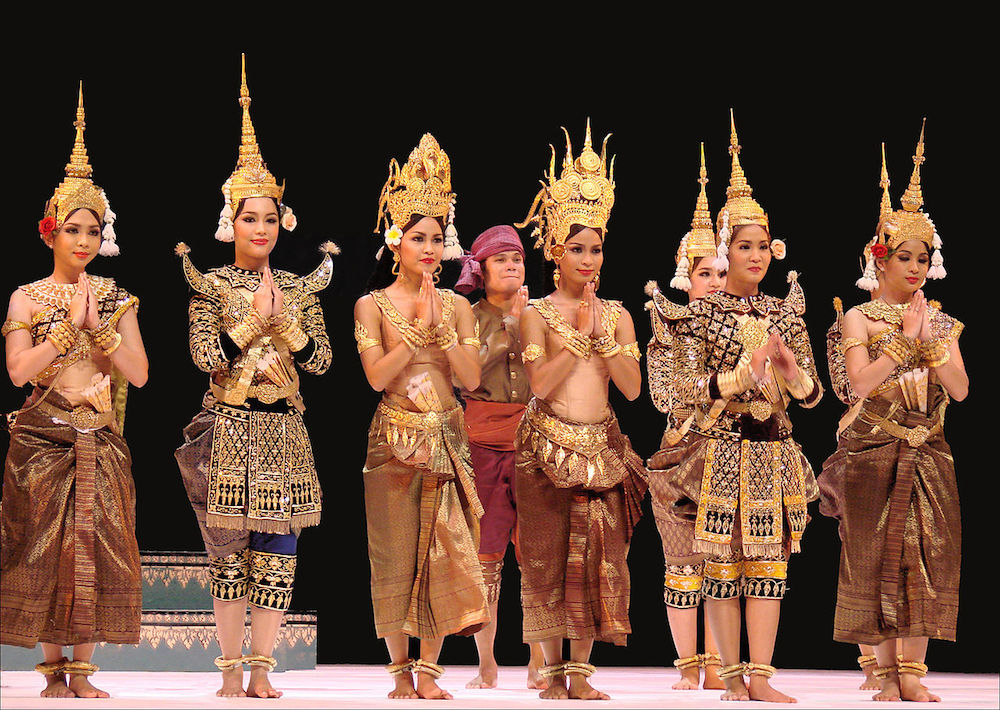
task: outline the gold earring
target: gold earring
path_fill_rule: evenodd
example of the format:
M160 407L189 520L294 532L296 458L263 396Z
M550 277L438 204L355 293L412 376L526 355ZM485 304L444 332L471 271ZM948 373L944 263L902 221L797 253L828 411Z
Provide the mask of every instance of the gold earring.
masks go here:
M435 284L439 283L441 274L443 270L443 264L439 263L439 264L435 271L433 275L433 281Z
M399 276L400 259L398 253L393 252L393 264L391 268L391 274L395 276Z
M558 289L560 281L561 275L557 266L553 273L553 280L555 288Z

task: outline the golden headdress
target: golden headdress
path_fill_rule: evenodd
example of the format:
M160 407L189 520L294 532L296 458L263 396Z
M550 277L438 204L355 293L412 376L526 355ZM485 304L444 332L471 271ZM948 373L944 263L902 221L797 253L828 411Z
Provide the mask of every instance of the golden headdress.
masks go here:
M913 159L914 166L909 183L901 199L902 209L893 211L888 190L889 180L885 165L884 144L882 159L882 178L880 185L883 189L879 219L876 235L866 248L865 253L867 260L864 275L856 283L860 288L871 291L876 287L874 259L887 255L905 241L915 239L923 242L933 251L927 279L943 279L947 274L943 264L943 257L941 253L942 242L929 215L921 209L923 201L920 179L920 167L924 160L924 119Z
M116 217L111 209L103 189L94 184L92 177L92 170L84 141L85 121L82 84L82 80L79 87L78 104L74 124L76 135L69 162L65 167L65 178L57 187L45 206L43 218L39 224L39 231L44 237L60 228L69 214L78 209L85 208L94 212L103 223L102 240L99 253L105 256L119 255L120 250L116 243L116 236L113 226Z
M446 216L444 259L458 259L462 252L454 222L456 196L451 187L451 170L449 157L430 133L424 133L418 145L411 152L407 161L401 168L394 158L389 161L389 174L380 194L377 222L374 230L377 234L384 219L387 227L384 236L387 244L398 245L402 235L402 229L414 215L437 218Z
M574 160L568 131L563 128L566 138L566 149L560 177L555 176L555 148L550 145L552 151L548 173L542 173L549 183L542 182L542 187L536 196L525 220L515 226L522 228L531 223L537 224L531 235L536 238L535 248L542 248L545 259L558 261L564 254L566 240L573 225L579 225L601 231L603 239L614 200L614 156L609 167L606 158L606 147L610 132L604 139L600 156L592 148L590 121L588 117L584 146L579 156Z
M752 196L752 189L747 180L739 158L741 149L736 130L733 109L730 109L731 129L729 152L732 157L732 165L730 181L727 191L727 200L717 219L719 234L719 243L714 267L721 271L728 270L728 249L733 230L740 226L755 224L769 231L769 219L762 207ZM785 246L783 240L771 239L772 252L776 258L783 259L785 255Z
M238 101L242 109L242 136L236 168L223 185L224 205L220 213L216 239L226 242L234 241L233 219L241 201L248 198L267 197L274 199L279 205L282 226L290 231L296 227L297 220L291 208L281 203L284 190L284 180L279 187L275 178L268 170L261 156L249 110L251 100L246 80L245 61L245 53L242 57L240 97Z
M680 243L675 259L677 266L674 277L670 280L670 286L685 291L691 290L690 267L696 258L717 255L717 239L709 209L706 190L708 180L705 162L704 143L701 143L701 164L698 182L701 186L695 208L690 231L685 234Z

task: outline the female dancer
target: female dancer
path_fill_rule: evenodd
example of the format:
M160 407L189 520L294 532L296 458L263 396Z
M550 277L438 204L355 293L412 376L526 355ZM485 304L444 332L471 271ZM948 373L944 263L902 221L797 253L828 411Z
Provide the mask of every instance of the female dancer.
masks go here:
M931 219L919 209L923 203L919 172L924 150L922 128L910 183L901 200L903 208L882 217L877 235L868 248L869 259L859 286L871 289L876 268L882 274L879 298L850 310L844 317L842 345L851 386L862 402L859 412L844 432L847 454L844 472L843 539L834 636L835 640L874 645L881 690L873 699L931 701L941 700L921 686L929 637L955 640L960 566L960 512L953 460L943 433L944 412L951 397L961 402L967 395L969 383L957 341L964 325L927 303L921 289L925 279L945 277L940 240ZM901 658L897 659L896 639L902 639Z
M647 486L645 468L621 430L607 400L610 379L630 401L638 397L641 388L640 357L632 319L620 302L598 299L595 294L604 260L603 247L605 228L614 200L613 166L608 173L604 145L600 156L592 149L589 122L583 152L574 160L568 134L562 174L556 179L554 148L547 178L522 226L536 222L535 235L546 259L555 262L555 289L549 296L532 302L521 317L521 337L525 365L533 393L518 431L516 491L522 558L522 599L525 642L541 642L547 666L541 671L551 682L540 698L609 699L587 682L595 669L588 663L594 639L623 645L631 629L628 616L630 584L626 558L633 528L641 514L640 503ZM564 660L562 639L569 639L569 660Z
M127 385L143 386L147 379L148 365L137 321L138 300L109 278L90 275L85 270L98 253L108 257L119 253L113 226L115 218L103 190L94 184L84 141L85 118L81 85L77 113L76 138L64 179L47 203L39 229L43 242L53 251L53 274L19 288L12 294L2 333L6 339L7 370L15 386L35 385L24 407L15 415L5 467L0 527L2 558L0 565L0 643L32 648L40 641L45 660L35 668L47 678L42 697L109 697L87 680L99 667L90 662L96 643L138 644L140 632L141 590L139 550L135 536L135 491L131 471L131 456L122 434ZM63 656L62 646L73 646L73 661Z
M387 669L395 681L389 698L452 698L435 682L444 672L436 663L446 634L472 635L491 620L477 552L482 507L475 489L463 413L453 394L453 377L465 390L474 391L480 384L479 341L475 334L476 319L467 300L451 291L435 288L443 259L462 255L453 223L455 194L451 192L450 162L431 134L425 134L402 169L394 159L380 198L378 229L384 217L387 225L371 292L358 300L355 307L355 334L363 367L372 388L384 394L370 426L364 481L373 606L377 636L385 639L391 662ZM419 659L409 658L408 640L410 636L420 638Z
M321 492L304 420L297 368L318 375L328 370L332 357L321 305L315 294L330 283L335 245L327 243L322 264L306 278L270 269L269 256L277 241L279 228L294 229L296 221L291 209L281 203L283 191L262 161L250 115L244 62L241 87L242 139L237 167L223 186L225 201L215 238L234 243L234 263L201 274L190 261L186 245L178 244L185 277L194 292L190 300L190 350L195 364L210 375L210 389L203 399L203 408L184 430L185 443L174 453L210 559L210 584L221 654L215 662L223 676L219 696L281 697L267 676L277 665L271 654L293 591L298 535L302 528L320 523ZM242 654L248 602L251 616L250 655ZM251 666L250 681L243 689L243 664Z
M697 653L698 608L701 604L701 591L705 554L693 551L695 510L692 504L685 509L672 505L676 498L669 480L690 443L688 432L694 420L694 409L678 402L672 386L673 373L671 320L667 314L679 308L662 295L654 281L647 285L647 293L653 300L647 304L654 334L647 349L650 393L656 407L668 416L668 424L663 436L660 449L648 461L652 506L663 547L666 570L664 581L664 595L669 625L678 657L674 664L682 676L673 689L698 689L701 666L705 669L704 688L721 689L725 686L717 675L720 658L706 618L705 631L705 654ZM710 215L705 187L708 182L702 143L700 178L701 187L690 230L682 239L676 255L677 268L671 286L687 292L689 303L725 287L726 275L715 268L714 263L718 243Z
M754 199L738 159L740 148L733 122L731 134L732 171L726 205L719 215L720 237L716 267L728 270L726 288L692 303L674 317L674 349L675 387L681 401L697 409L695 439L684 455L674 481L684 496L697 504L694 550L706 553L703 588L706 612L724 664L719 674L727 686L722 698L793 702L792 698L770 687L769 680L775 670L770 664L785 587L788 554L798 550L807 519L806 504L818 495L812 470L791 436L791 425L785 409L790 397L810 408L820 399L821 391L802 315L805 301L792 271L792 289L784 301L762 294L758 289L773 256L783 259L785 244L769 235L767 215ZM739 663L741 612L739 596L745 596L750 663ZM742 675L750 675L749 688L744 684Z
M479 659L479 674L465 687L474 688L496 688L498 668L493 650L498 620L498 606L504 557L509 543L514 542L516 558L520 559L515 498L515 433L531 394L521 355L519 331L520 316L528 302L528 292L525 286L524 248L516 231L509 225L499 225L486 230L473 242L470 253L462 256L463 268L455 289L466 294L482 289L486 294L472 308L480 341L481 383L475 391L462 390L461 395L466 404L465 414L477 491L485 510L481 525L479 555L491 610L491 620L475 637ZM532 642L528 670L527 688L544 690L549 682L538 673L544 662L540 645Z

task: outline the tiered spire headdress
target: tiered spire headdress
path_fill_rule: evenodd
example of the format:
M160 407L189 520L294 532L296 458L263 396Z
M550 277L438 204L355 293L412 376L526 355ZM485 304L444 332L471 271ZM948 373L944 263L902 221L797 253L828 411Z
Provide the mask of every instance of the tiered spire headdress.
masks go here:
M103 225L102 240L99 253L105 256L114 256L120 253L113 225L116 217L102 188L93 183L92 170L84 141L85 121L82 81L79 88L78 105L74 125L76 134L69 162L65 166L65 178L57 187L45 206L43 218L39 224L39 231L44 237L59 229L71 213L80 208L90 209L98 216Z
M588 118L584 146L579 156L574 160L568 131L563 128L566 138L566 149L560 177L556 179L555 150L550 144L552 153L548 172L542 174L549 182L542 181L542 188L537 194L524 221L515 225L522 228L532 223L536 225L531 236L536 238L535 248L542 248L545 259L559 261L565 252L565 242L573 225L579 225L601 231L602 239L606 234L606 226L614 201L614 156L609 165L606 156L606 146L611 133L604 138L600 155L593 150L590 123Z
M708 181L705 162L704 143L701 143L701 164L698 182L701 186L697 199L690 230L685 234L680 243L675 259L677 266L674 277L670 280L670 286L688 292L691 288L690 269L696 258L716 255L718 242L712 221L707 199L706 186Z
M430 133L425 133L416 147L412 150L406 163L401 168L394 157L389 163L389 174L380 194L377 221L374 232L378 233L384 220L386 228L383 236L387 244L398 245L402 236L402 229L414 215L437 218L446 216L444 260L458 259L463 253L454 224L456 196L451 187L451 170L449 157ZM377 258L381 256L380 248Z
M729 270L728 251L733 231L740 226L755 224L762 227L770 233L768 216L762 207L752 196L752 189L747 180L739 158L741 148L736 131L733 110L730 108L731 129L729 153L732 157L732 165L730 181L727 191L727 200L717 219L719 242L714 267L720 271ZM771 239L771 250L776 258L783 259L785 255L785 243L779 239Z
M904 242L913 239L921 241L933 250L927 279L943 279L947 274L943 264L943 257L941 253L942 242L929 215L920 209L923 204L922 191L920 181L920 167L924 160L924 122L920 134L913 159L914 166L909 183L901 199L902 209L893 211L888 190L889 180L885 165L884 144L882 158L882 178L880 185L883 189L879 220L876 235L865 249L866 264L863 276L856 283L860 288L870 291L877 287L875 260L888 255Z
M261 156L249 110L251 101L246 80L245 54L242 56L240 97L238 102L242 108L242 136L236 168L223 185L224 205L220 213L216 238L221 241L230 242L234 240L233 219L241 201L248 198L259 197L272 198L278 203L282 227L290 231L296 227L297 220L291 208L281 203L284 190L284 180L279 187L275 178L268 170Z

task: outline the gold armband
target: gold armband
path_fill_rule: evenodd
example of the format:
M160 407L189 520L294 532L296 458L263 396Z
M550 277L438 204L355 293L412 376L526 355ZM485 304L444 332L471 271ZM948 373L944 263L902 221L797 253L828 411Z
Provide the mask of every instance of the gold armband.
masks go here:
M544 347L535 343L529 343L522 353L522 358L523 362L531 362L546 354Z
M804 371L800 366L797 370L795 378L786 381L787 390L795 399L802 400L806 398L814 390L814 383L810 375Z
M461 344L466 345L470 345L476 347L477 349L481 347L481 341L476 337L461 338Z
M251 307L241 322L228 331L228 334L235 344L242 350L248 346L255 338L263 333L265 328L265 324L262 317L255 308Z
M950 359L949 340L941 339L920 344L920 355L923 362L925 362L927 367L938 367L947 363Z
M842 338L840 345L841 352L846 353L850 349L859 346L867 347L867 343L864 341L857 338L848 337L846 338Z
M303 349L308 343L309 337L300 326L298 319L294 316L286 317L274 324L274 334L285 342L291 352L297 352Z
M60 355L65 355L73 346L80 336L80 329L68 319L64 319L50 329L46 339L54 345Z
M458 337L455 329L442 324L435 330L434 341L443 351L448 351L458 345Z
M357 349L359 354L373 347L380 346L381 344L380 340L370 337L368 330L361 322L356 320L355 325L354 335L357 342Z
M894 336L888 340L883 349L892 359L900 365L905 366L909 365L916 359L917 351L917 346L915 340L906 336L901 332L896 332Z
M599 338L591 340L591 350L597 353L604 358L609 358L614 356L621 352L621 345L615 340L613 336L607 334Z
M6 320L0 329L0 333L4 338L10 333L20 329L30 330L29 324L23 322L12 320Z
M728 399L737 394L745 392L751 388L754 384L753 372L748 359L741 359L736 368L730 371L717 373L717 383L722 399Z
M639 362L642 355L637 341L622 346L622 353L632 358Z

